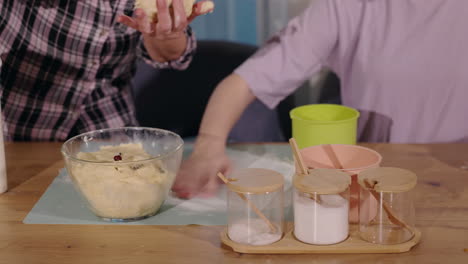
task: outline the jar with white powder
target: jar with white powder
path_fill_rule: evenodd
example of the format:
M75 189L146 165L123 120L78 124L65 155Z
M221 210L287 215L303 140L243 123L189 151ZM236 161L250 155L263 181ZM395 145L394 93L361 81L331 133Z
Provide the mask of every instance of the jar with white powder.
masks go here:
M375 207L365 206L361 205L360 212L360 217L359 234L362 239L369 242L379 244L394 244L403 243L413 238L415 234L415 210L411 191L416 186L417 180L416 174L405 169L389 167L381 167L366 170L358 174L358 181L361 186L361 192L360 196L364 199L373 198L378 202L377 212L373 218L369 219L368 215L370 210L375 210Z
M283 191L284 181L283 175L275 171L265 169L251 168L234 171L228 178L227 210L228 214L228 237L235 242L248 245L265 245L273 243L281 239L283 235L283 225L284 213L283 209L284 197Z
M351 182L349 175L341 171L332 169L315 169L310 171L308 175L295 175L293 182L295 187L293 200L294 208L294 236L299 240L305 243L317 245L327 245L339 243L347 239L349 232L349 224L348 220L349 214L349 186Z

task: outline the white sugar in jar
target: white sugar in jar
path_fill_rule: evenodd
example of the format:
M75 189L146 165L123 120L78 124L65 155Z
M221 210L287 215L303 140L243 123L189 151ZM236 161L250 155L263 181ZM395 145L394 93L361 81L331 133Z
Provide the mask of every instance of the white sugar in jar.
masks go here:
M322 245L333 244L340 242L346 239L348 235L348 221L349 205L348 201L339 195L321 195L321 203L317 203L308 196L306 196L296 191L294 194L294 217L299 220L295 222L295 237L305 243L314 244L318 244Z
M332 169L316 169L310 171L309 175L294 175L294 182L295 189L293 202L294 206L294 232L295 238L305 243L319 245L326 245L335 244L346 240L349 234L349 189L350 179L349 175L341 171Z
M262 219L257 218L253 219L239 219L241 220L231 222L228 231L228 235L230 239L239 243L243 244L247 244L256 246L261 245L267 245L276 242L282 238L282 232L271 232L271 231L267 223Z

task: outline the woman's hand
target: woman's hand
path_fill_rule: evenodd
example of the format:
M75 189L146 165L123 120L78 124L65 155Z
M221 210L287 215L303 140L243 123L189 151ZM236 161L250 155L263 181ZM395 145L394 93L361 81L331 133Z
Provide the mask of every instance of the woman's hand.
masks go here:
M125 15L119 16L117 21L137 30L143 34L145 45L151 57L156 60L162 62L176 59L180 57L185 50L187 42L185 30L189 23L199 16L214 11L210 9L203 8L204 4L212 1L201 1L194 4L192 13L189 18L186 15L183 0L173 0L172 5L173 14L171 16L171 11L169 6L165 0L154 0L154 3L157 7L157 21L152 21L141 8L135 10L133 18Z
M227 175L231 168L231 162L225 153L225 147L224 142L218 141L215 139L211 140L207 137L203 139L199 139L204 135L200 135L194 147L194 150L188 159L184 161L178 174L176 180L172 189L176 194L179 197L188 199L197 196L208 197L214 195L217 191L221 182L217 176L218 171Z

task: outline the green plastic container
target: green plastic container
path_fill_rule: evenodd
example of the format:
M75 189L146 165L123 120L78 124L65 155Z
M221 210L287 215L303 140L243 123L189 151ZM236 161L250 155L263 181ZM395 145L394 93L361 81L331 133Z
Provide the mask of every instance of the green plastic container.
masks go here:
M290 116L292 120L292 135L297 142L299 148L303 148L315 145L328 144L356 144L357 132L357 123L360 113L355 109L341 105L329 104L315 104L313 105L306 105L294 108L290 113Z

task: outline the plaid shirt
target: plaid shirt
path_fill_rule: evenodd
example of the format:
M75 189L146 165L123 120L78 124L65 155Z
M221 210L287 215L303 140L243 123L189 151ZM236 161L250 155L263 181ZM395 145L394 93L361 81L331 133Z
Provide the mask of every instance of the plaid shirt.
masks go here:
M123 14L131 15L133 8L133 0L0 0L0 57L2 65L0 69L0 92L3 115L4 136L8 140L21 141L25 140L52 141L66 140L72 132L82 132L96 129L137 125L131 89L131 79L135 71L135 62L138 56L157 68L169 68L184 69L190 62L196 43L190 29L186 30L189 40L185 53L178 60L164 63L155 62L151 60L142 43L142 38L139 32L115 21L117 16Z

